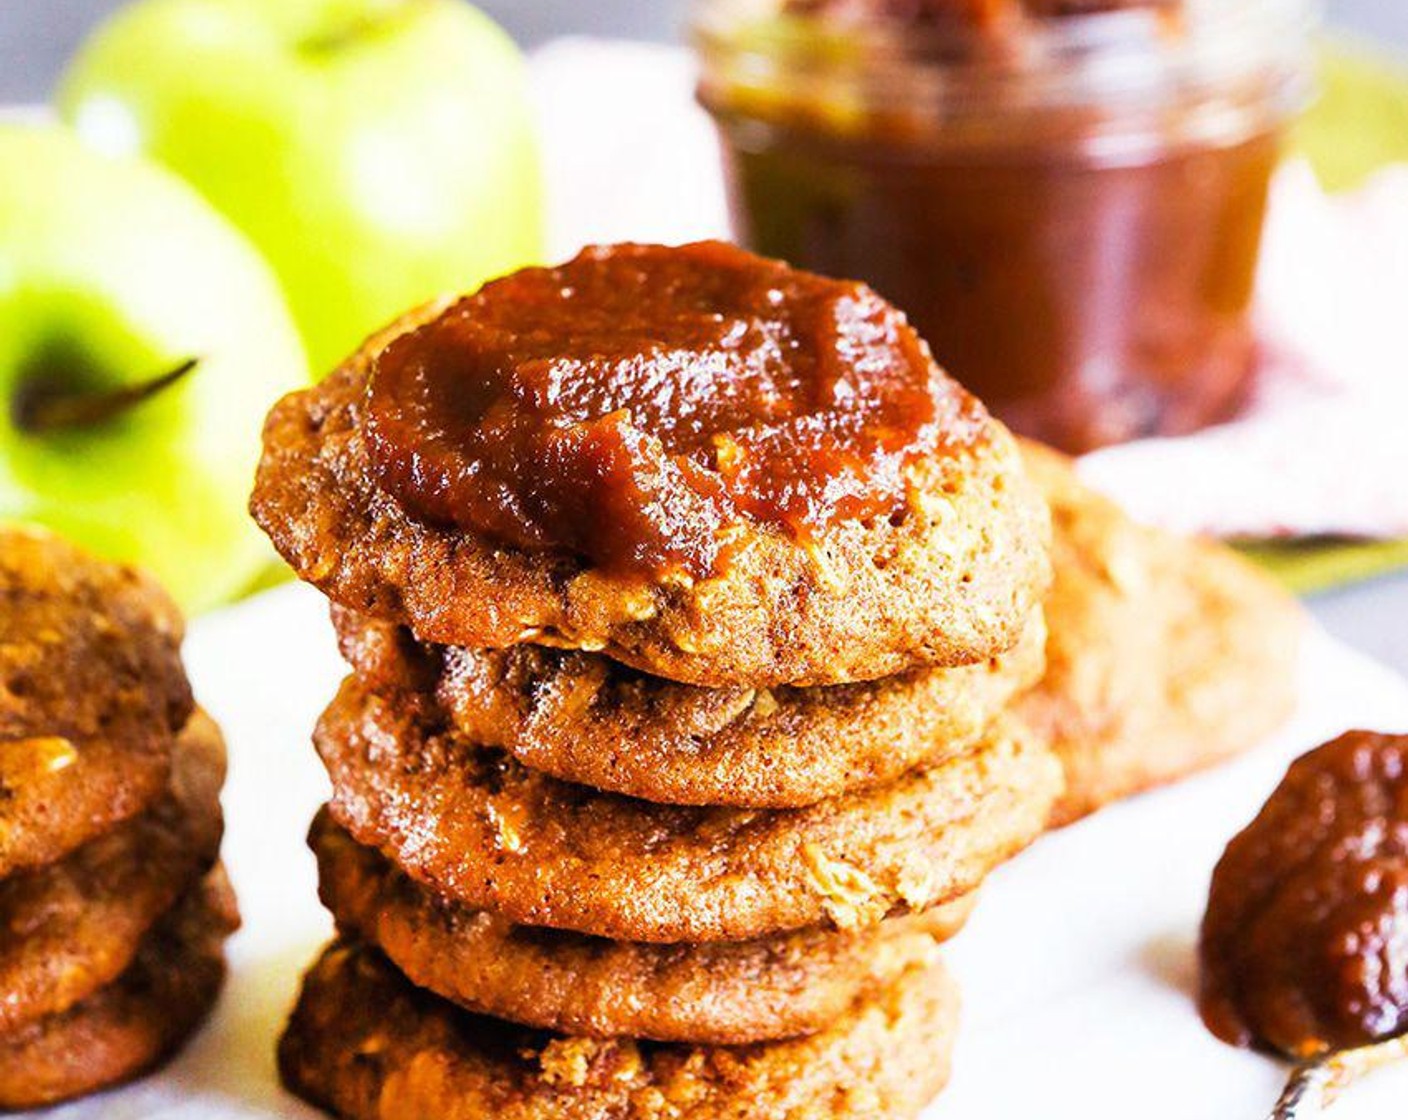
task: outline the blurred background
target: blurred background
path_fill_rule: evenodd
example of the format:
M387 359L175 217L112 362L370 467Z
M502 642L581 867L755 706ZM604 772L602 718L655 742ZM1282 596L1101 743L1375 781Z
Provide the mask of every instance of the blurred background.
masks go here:
M681 241L660 231L661 220L682 216L687 233L702 236L692 219L704 214L703 231L712 232L725 222L715 136L704 115L692 108L693 71L683 64L683 53L608 45L585 46L580 43L537 56L532 72L541 125L551 125L548 170L557 183L610 185L610 189L548 193L549 226L565 216L553 210L554 197L592 240L611 240L624 236ZM1399 166L1363 201L1342 204L1318 194L1313 182L1293 178L1283 185L1278 245L1292 244L1274 261L1283 316L1294 327L1297 319L1336 321L1354 301L1374 307L1377 293L1402 291L1402 282L1384 269L1368 269L1361 277L1339 259L1339 249L1348 244L1368 245L1378 259L1395 255L1383 249L1408 242L1408 84L1407 71L1377 62L1367 68L1360 61L1337 70L1321 84L1330 107L1298 141L1298 149L1317 155L1316 169L1323 177L1327 165L1353 167L1355 172L1325 176L1326 188L1336 191L1360 185L1366 167ZM1313 609L1334 633L1408 671L1408 628L1400 624L1408 605L1408 550L1407 513L1390 527L1355 522L1349 515L1364 512L1371 522L1389 507L1408 512L1408 501L1400 499L1402 470L1373 471L1375 446L1390 457L1403 445L1397 429L1376 444L1352 430L1352 453L1342 456L1320 449L1319 462L1339 469L1355 459L1370 464L1352 478L1316 486L1321 499L1348 512L1308 528L1285 516L1277 502L1296 487L1277 477L1266 492L1224 486L1216 453L1201 466L1216 485L1199 490L1195 482L1181 488L1192 494L1232 490L1279 532L1266 534L1213 520L1213 531L1237 538L1276 538L1264 558L1294 571L1296 586L1321 590ZM184 54L161 56L162 29L152 27L150 53L140 54L138 66L119 48L97 62L79 85L106 95L114 88L136 98L138 89L150 92L158 121L164 105L171 123L168 151L146 151L207 190L217 207L236 220L272 261L298 272L309 244L334 244L340 256L357 235L364 239L363 257L381 260L385 247L376 229L341 229L336 208L291 207L288 213L328 215L327 237L314 236L291 221L285 230L274 220L281 196L266 187L242 187L243 174L231 175L199 141L219 129L182 129L177 110L190 77ZM91 31L125 0L0 0L0 104L40 104L52 98L60 75ZM573 35L678 43L691 0L474 0L524 47L534 48L555 37ZM417 145L418 131L410 125L403 131L413 149L427 157L441 196L490 186L504 196L482 205L500 214L507 198L525 211L495 225L494 230L535 229L542 207L523 170L509 154L464 152L463 166L435 164L435 156L445 145ZM1408 0L1326 0L1331 29L1368 39L1408 59ZM316 335L323 325L292 297L300 294L311 307L347 307L341 293L331 296L303 275L289 275L284 285L315 371L326 369L347 346L327 344ZM280 104L289 146L333 164L339 145L356 133L357 120L342 121L331 138L297 135L300 115L278 100L286 90L272 92L270 104ZM405 269L443 265L463 246L482 249L483 230L468 213L463 228L426 240L440 247L421 262L407 247ZM518 111L519 92L511 81L500 81L502 101L476 105L475 96L447 78L445 102L495 120ZM230 500L217 503L244 532L249 530L242 512L246 473L234 472L214 485L230 492ZM228 386L235 412L243 405L252 431L271 392ZM1132 472L1139 488L1177 507L1177 486L1168 486L1166 475ZM513 244L497 247L504 260L477 261L485 276L534 256ZM408 79L415 69L389 51L384 62L393 73L399 65L410 86L432 101L441 96L430 89L433 75L420 82ZM1390 541L1374 550L1322 549L1326 537ZM1337 342L1371 336L1351 315L1330 332ZM1347 378L1371 364L1336 352L1330 364ZM1287 462L1315 459L1297 452L1314 441L1288 435L1280 445L1288 454ZM68 492L55 496L37 485L35 493L63 515L74 505ZM160 558L169 555L174 569L196 569L180 548L148 548ZM330 176L324 186L334 198L354 195L356 184ZM637 173L629 184L619 183L611 160L631 159ZM1400 347L1366 342L1380 365L1391 364ZM802 260L792 252L774 252L823 270L859 276L858 271ZM1397 421L1403 408L1396 396L1393 405L1373 409L1374 414ZM230 588L210 589L201 581L205 599L214 602L225 599ZM1299 308L1306 298L1326 315L1302 316ZM308 266L309 275L328 282L335 271ZM643 135L661 138L628 150L629 137ZM170 441L176 441L192 421L171 424ZM94 116L86 123L100 133L113 121ZM1107 458L1116 475L1126 473L1126 459ZM1341 298L1338 310L1320 295L1327 288ZM224 106L238 124L244 108L238 103ZM608 134L590 127L602 119L616 122ZM1387 380L1404 385L1400 367L1389 368ZM76 484L80 492L103 490L81 478ZM233 144L232 160L251 139L248 135ZM1306 547L1286 546L1282 538L1305 538ZM367 302L384 301L385 292L368 291ZM1221 276L1237 270L1210 267L1205 273ZM271 171L276 187L297 191ZM523 134L533 133L524 104ZM482 168L502 168L485 174L483 184L476 181ZM413 300L391 299L389 306L400 308ZM1375 573L1379 580L1345 586ZM640 97L641 89L657 90L660 96ZM121 522L139 524L144 519L124 516ZM353 286L366 278L348 276L347 283ZM1360 228L1373 229L1372 237L1356 234ZM218 557L221 551L212 544L205 550ZM120 130L108 139L129 140ZM148 471L177 478L179 472ZM866 276L888 294L887 285ZM269 333L242 331L242 337ZM1191 528L1207 527L1195 518ZM301 358L283 364L301 366ZM1209 511L1192 509L1199 518ZM104 97L92 100L101 109Z
M65 60L93 23L120 4L118 0L0 0L0 100L39 100L46 97ZM494 16L523 43L531 46L549 37L571 32L653 39L677 38L687 0L481 0L479 6ZM1330 0L1330 20L1341 27L1391 40L1408 49L1408 4L1402 0Z

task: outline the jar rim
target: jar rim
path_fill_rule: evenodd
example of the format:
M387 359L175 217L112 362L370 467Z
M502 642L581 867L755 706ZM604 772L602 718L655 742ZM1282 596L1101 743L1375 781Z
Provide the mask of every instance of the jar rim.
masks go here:
M946 116L970 107L976 113L999 97L1008 106L1069 108L1118 100L1131 106L1192 100L1242 84L1254 83L1269 112L1283 117L1300 108L1308 96L1309 40L1321 14L1321 0L1184 0L1076 14L1026 17L1005 31L989 32L953 25L915 27L900 21L842 22L805 14L780 12L780 0L696 0L691 17L691 34L704 62L704 97L713 79L771 86L784 94L791 81L841 83L852 101L876 110L914 104L916 94L943 101Z

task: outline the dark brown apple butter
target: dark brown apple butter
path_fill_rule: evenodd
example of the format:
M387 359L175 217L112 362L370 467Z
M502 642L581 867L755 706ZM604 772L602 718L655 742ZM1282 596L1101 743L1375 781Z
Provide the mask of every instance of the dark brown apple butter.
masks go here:
M1408 1032L1408 738L1354 730L1298 760L1252 824L1231 842L1215 872L1200 945L1202 972L1200 1011L1216 1036L1236 1045L1267 1048L1301 1059L1375 1043Z
M640 245L592 248L561 267L528 269L484 286L430 323L391 342L376 361L369 389L366 427L371 461L380 485L422 520L462 527L514 548L568 552L609 571L707 577L726 555L732 528L743 521L780 526L800 540L839 521L891 516L905 505L910 461L981 439L987 417L977 402L941 372L902 315L862 284L827 279L715 242L674 248Z

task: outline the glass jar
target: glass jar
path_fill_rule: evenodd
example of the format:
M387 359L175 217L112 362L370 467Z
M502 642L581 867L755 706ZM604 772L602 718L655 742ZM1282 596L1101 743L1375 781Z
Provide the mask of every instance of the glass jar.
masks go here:
M1249 312L1270 178L1287 124L1306 98L1314 0L1025 0L704 0L697 5L692 30L702 64L699 96L720 127L737 237L750 248L821 272L865 280L906 311L941 363L1016 429L1073 452L1145 435L1182 433L1230 416L1244 400L1255 365ZM1078 14L1033 15L1036 8L1083 11Z

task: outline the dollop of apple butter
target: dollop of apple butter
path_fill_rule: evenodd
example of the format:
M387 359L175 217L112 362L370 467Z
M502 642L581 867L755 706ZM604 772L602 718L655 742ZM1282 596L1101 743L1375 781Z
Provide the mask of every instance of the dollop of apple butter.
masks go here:
M433 321L394 340L376 359L368 391L365 430L377 482L420 520L464 528L513 548L574 554L605 570L702 578L717 571L741 525L780 525L800 541L839 521L892 516L905 506L911 461L983 439L988 418L980 405L936 367L925 345L899 312L864 285L812 275L717 242L674 248L642 245L590 248L562 267L528 269L490 283Z
M1408 1032L1408 738L1355 730L1299 759L1251 825L1231 842L1215 872L1201 940L1202 986L1199 1009L1210 1030L1229 1043L1270 1048L1301 1060L1377 1042Z

